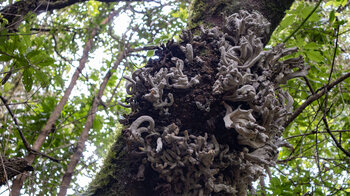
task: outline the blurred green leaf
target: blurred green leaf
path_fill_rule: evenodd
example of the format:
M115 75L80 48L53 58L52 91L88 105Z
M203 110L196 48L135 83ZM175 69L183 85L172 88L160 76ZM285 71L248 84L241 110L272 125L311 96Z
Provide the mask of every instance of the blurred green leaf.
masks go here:
M25 70L24 68L22 81L25 87L25 90L28 92L30 92L32 88L34 80L33 82L33 72L32 68L26 68Z

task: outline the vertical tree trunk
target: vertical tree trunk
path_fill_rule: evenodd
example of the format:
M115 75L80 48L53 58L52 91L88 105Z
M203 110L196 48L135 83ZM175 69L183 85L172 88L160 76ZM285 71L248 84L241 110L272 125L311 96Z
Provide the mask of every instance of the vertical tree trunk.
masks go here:
M308 71L300 57L279 62L280 58L296 51L296 48L286 49L281 44L269 51L264 51L263 47L283 17L285 10L291 6L293 0L266 0L262 1L254 0L221 0L217 1L207 0L194 0L191 6L189 24L191 29L183 32L179 44L170 41L157 52L158 60L150 60L145 68L135 71L128 80L127 91L131 96L129 102L133 111L122 122L126 127L110 150L103 167L90 186L87 195L238 195L246 195L248 190L253 190L251 182L258 179L265 171L269 172L268 167L273 165L278 153L277 146L289 146L280 138L286 117L291 111L292 99L287 91L278 90L279 85L294 77L304 76ZM293 72L291 69L296 67L300 70Z
M69 163L67 167L66 171L63 176L60 187L59 196L63 196L66 195L67 190L71 181L74 171L81 157L85 147L85 142L87 141L90 129L92 128L93 122L95 118L96 113L105 89L109 80L112 75L112 71L118 70L117 69L120 64L125 57L127 51L120 51L120 52L116 61L114 65L110 71L108 71L101 85L97 94L93 100L93 102L86 121L83 132L81 134L76 146L74 154L72 155Z

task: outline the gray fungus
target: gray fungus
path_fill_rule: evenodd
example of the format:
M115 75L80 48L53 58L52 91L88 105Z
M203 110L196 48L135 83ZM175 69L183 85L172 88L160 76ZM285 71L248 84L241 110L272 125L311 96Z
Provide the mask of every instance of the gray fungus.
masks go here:
M269 31L269 22L256 12L250 13L243 10L226 18L226 22L223 31L217 27L209 29L201 28L201 35L193 37L192 41L204 37L214 40L220 57L214 82L210 93L214 96L220 97L224 116L222 120L226 133L235 135L238 149L231 149L228 144L218 142L216 130L201 135L191 134L184 128L174 123L164 126L158 125L157 120L148 115L142 115L132 122L126 131L127 140L138 146L137 153L144 155L137 173L137 179L141 181L145 180L145 167L148 166L159 175L160 181L156 189L162 186L171 186L171 195L213 195L221 193L232 195L246 195L248 190L254 192L252 182L270 173L269 167L275 165L278 154L278 148L282 146L292 148L292 146L282 139L283 124L293 109L293 99L289 93L280 89L280 84L284 84L292 78L306 76L308 67L304 65L302 56L288 59L282 57L295 53L298 48L284 48L284 44L279 44L270 50L264 50L264 46L261 40ZM136 86L139 82L150 87L142 98L152 104L154 110L159 111L160 116L169 115L174 102L174 95L179 89L185 91L194 87L202 82L202 76L198 74L191 77L183 73L184 67L192 63L203 63L201 57L195 53L191 42L179 47L185 55L185 60L175 57L170 58L175 66L170 68L162 67L158 71L151 73L150 68L142 68L135 71L131 77L124 77L127 81L126 89L131 98L129 102L131 108L136 108L136 102L132 100L136 93ZM210 112L212 105L208 98L202 103L197 101L192 104L204 113Z

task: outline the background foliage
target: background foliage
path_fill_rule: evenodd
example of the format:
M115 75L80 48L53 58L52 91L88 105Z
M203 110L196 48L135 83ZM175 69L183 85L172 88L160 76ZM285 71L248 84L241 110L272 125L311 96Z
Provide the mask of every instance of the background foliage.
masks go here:
M6 19L1 18L0 37L0 95L6 99L29 144L33 144L37 136L63 95L76 68L83 57L83 49L89 39L93 39L93 44L87 59L87 66L81 73L73 92L41 149L43 153L60 160L59 164L44 157L38 157L33 164L35 171L30 173L21 192L31 195L56 195L62 178L83 128L94 98L106 73L111 70L113 74L109 80L96 114L85 152L74 173L68 194L76 194L85 190L87 184L81 184L85 180L90 181L101 165L103 158L121 127L118 122L129 110L118 103L125 101L125 95L123 75L128 75L135 69L144 65L148 57L152 57L154 53L153 46L163 43L170 39L179 39L178 34L186 25L188 1L169 1L104 3L92 0L79 3L55 11L45 12L39 15L28 14L15 31L8 28ZM257 185L257 195L350 195L349 157L338 148L327 130L329 130L345 150L350 150L350 107L350 80L346 79L305 109L288 127L283 136L295 149L281 149L278 164L272 170L272 178L266 177L263 183ZM327 1L296 1L272 36L268 48L284 41L287 47L299 47L298 55L302 55L310 68L307 78L291 80L285 87L295 99L294 107L298 108L308 98L321 90L323 86L350 72L349 3L345 0L331 0ZM23 157L28 154L18 132L17 127L4 104L0 101L0 119L1 155L6 158ZM116 61L119 54L126 49L130 50L116 70L111 69ZM114 10L118 12L112 22L100 25ZM2 1L2 7L14 2ZM10 187L3 186L0 193ZM92 37L94 28L98 33ZM329 125L325 127L324 119Z
M280 152L278 163L273 172L275 176L271 179L269 189L277 195L302 195L307 193L317 195L350 195L349 158L336 145L327 131L323 120L325 116L330 130L337 140L341 142L344 149L350 150L349 138L350 130L349 105L350 101L349 92L349 78L329 91L327 95L315 101L300 114L290 125L284 133L284 138L294 146L294 150L284 149ZM349 2L342 0L335 1L320 1L315 3L300 1L296 1L272 36L270 46L282 41L289 47L299 47L298 55L302 55L310 68L307 78L295 79L284 87L289 90L295 101L294 105L295 109L302 104L305 100L317 92L330 82L334 81L345 73L350 72L349 57L349 7Z

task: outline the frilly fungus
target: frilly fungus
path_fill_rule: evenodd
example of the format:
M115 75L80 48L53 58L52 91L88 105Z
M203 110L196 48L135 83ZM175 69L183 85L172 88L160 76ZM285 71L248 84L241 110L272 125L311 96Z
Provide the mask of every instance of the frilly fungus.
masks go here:
M284 44L279 44L270 50L264 50L262 42L269 30L269 23L257 12L250 13L241 11L226 18L225 28L216 27L209 29L201 28L201 36L193 36L190 31L185 31L181 37L183 41L179 43L170 42L158 51L159 60L150 60L146 67L136 70L131 77L124 78L128 81L126 87L127 93L132 96L127 99L133 112L125 118L124 124L130 126L123 132L130 144L129 150L139 156L139 167L134 175L138 181L147 180L146 171L155 173L158 177L153 187L159 194L170 195L215 195L224 193L230 195L246 195L248 190L253 190L252 182L264 176L265 172L270 175L269 167L274 165L278 154L278 147L292 147L280 137L284 129L283 124L293 108L293 100L288 91L284 91L278 86L293 78L305 76L309 67L304 66L302 57L280 60L281 58L296 52L297 48L284 48Z

